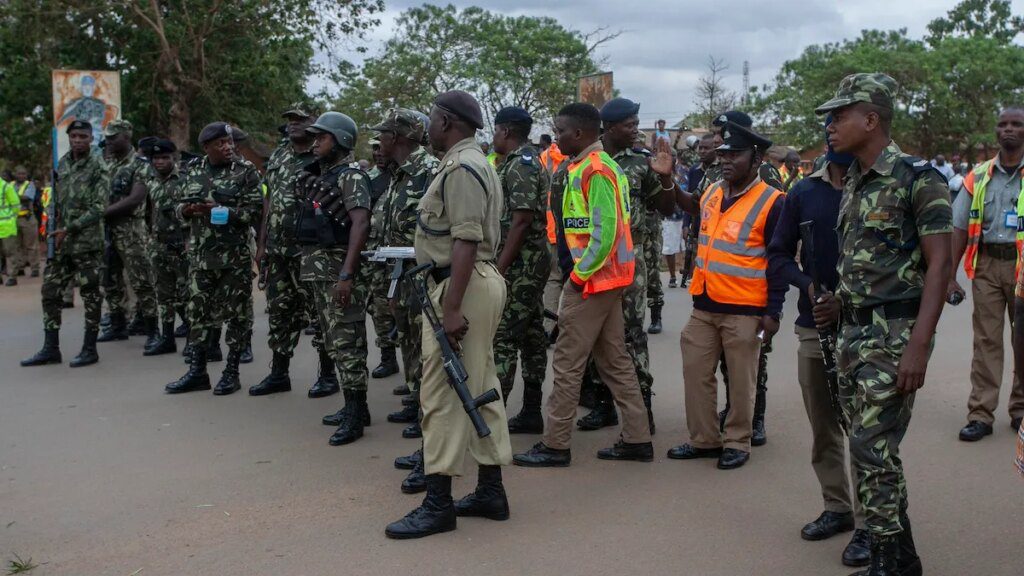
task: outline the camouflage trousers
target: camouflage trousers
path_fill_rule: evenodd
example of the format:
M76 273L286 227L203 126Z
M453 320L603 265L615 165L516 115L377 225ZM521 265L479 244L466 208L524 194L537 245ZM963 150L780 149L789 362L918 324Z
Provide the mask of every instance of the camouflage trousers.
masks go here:
M171 244L155 241L152 244L152 261L155 278L155 288L160 320L161 324L174 324L176 312L183 310L188 301L188 264L183 245Z
M397 335L396 323L388 302L387 295L390 285L389 271L390 265L374 262L366 262L361 268L361 272L366 274L370 287L367 306L373 322L376 337L375 343L379 350L394 349L397 345Z
M148 251L149 239L142 222L134 220L110 227L110 233L113 249L123 264L131 288L137 299L143 317L149 318L157 316L157 306L151 271L152 267ZM110 269L109 282L105 283L107 306L111 313L126 314L125 306L126 298L123 282L116 280L120 275L116 269Z
M857 496L863 509L867 530L876 535L895 535L903 531L899 520L901 509L907 506L907 487L899 447L910 422L915 395L903 395L896 388L898 365L909 341L915 319L885 319L876 311L872 326L843 325L837 343L840 396L849 428L850 452L856 474Z
M267 254L267 278L266 293L269 325L268 346L273 353L291 357L299 341L301 332L306 326L308 316L312 316L310 296L306 291L306 286L299 279L301 259L299 255L290 256L278 254ZM313 338L314 347L319 350L322 343L319 331Z
M660 273L660 263L662 259L663 235L662 237L661 215L653 211L648 211L647 216L648 229L643 242L643 257L646 267L645 273L646 277L646 295L648 308L662 308L664 304L664 293Z
M247 258L245 263L226 268L212 269L199 269L193 265L189 274L189 292L188 315L190 326L189 340L193 342L206 342L214 329L226 323L225 341L230 351L241 351L249 344L253 325L252 306L252 269Z
M494 359L503 397L506 403L514 385L517 363L521 362L523 383L526 389L540 390L546 374L548 341L544 328L544 313L543 294L550 270L550 258L547 249L524 251L508 270L506 277L507 296L500 321L494 339Z
M646 393L651 390L653 383L653 377L650 372L649 363L648 335L644 327L644 322L646 310L645 301L647 294L647 286L646 261L639 257L635 262L635 268L633 284L626 288L623 294L622 301L626 349L633 363L641 391ZM592 375L595 382L604 387L595 369L590 369L587 373ZM593 359L589 364L593 367Z
M365 322L365 305L369 288L367 279L358 274L354 283L350 306L343 308L339 306L334 297L334 281L303 281L306 293L313 303L326 351L334 362L340 386L344 390L365 391L367 387L368 372L367 365L367 338Z
M416 298L411 283L412 279L403 277L397 288L393 311L393 316L397 330L397 343L401 352L403 367L406 383L410 390L417 391L420 387L422 376L422 311ZM414 266L409 264L406 269L410 269Z
M66 288L74 281L78 287L83 301L86 331L98 330L102 307L101 278L104 267L102 253L98 251L73 254L64 253L58 250L54 259L48 262L43 275L42 294L43 324L45 330L59 330L61 322L62 305Z

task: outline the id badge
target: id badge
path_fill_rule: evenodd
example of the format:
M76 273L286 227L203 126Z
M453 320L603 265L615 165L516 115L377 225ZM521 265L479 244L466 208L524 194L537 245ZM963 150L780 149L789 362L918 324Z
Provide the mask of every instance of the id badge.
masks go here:
M1018 226L1018 216L1015 210L1009 210L1005 213L1004 226L1009 229L1017 230Z

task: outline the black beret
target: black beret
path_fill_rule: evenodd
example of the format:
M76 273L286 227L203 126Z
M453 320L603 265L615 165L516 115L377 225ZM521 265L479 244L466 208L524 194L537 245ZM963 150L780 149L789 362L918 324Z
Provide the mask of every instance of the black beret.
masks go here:
M619 98L615 98L609 101L601 108L600 114L602 122L616 123L638 114L641 105L625 98Z
M747 114L741 111L735 110L730 110L716 117L712 124L716 127L723 127L728 122L747 128L751 128L753 124L751 117Z
M461 90L453 90L437 95L433 105L457 116L478 130L483 128L483 121L482 112L479 103L473 96L466 92Z
M232 128L228 123L219 121L208 124L204 127L200 133L198 139L198 143L202 145L208 142L222 138L231 136Z
M151 155L173 153L177 151L177 148L174 142L165 138L155 139L155 141L150 145L149 154Z
M520 107L513 106L503 108L496 114L494 122L496 125L508 123L528 123L532 124L533 120L528 111Z
M76 119L69 124L66 130L68 134L73 130L86 130L92 133L92 126L89 122L82 120L78 120Z
M160 139L152 135L138 139L137 148L147 154L151 148L153 144Z
M716 150L725 151L736 151L747 150L755 148L762 149L766 149L772 145L772 141L758 134L748 127L727 121L722 130L723 144Z

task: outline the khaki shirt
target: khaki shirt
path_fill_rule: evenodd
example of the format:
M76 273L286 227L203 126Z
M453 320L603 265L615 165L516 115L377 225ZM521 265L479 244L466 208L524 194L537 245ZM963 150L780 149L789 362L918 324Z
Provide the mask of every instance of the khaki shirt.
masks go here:
M452 249L455 239L478 243L476 261L494 261L500 239L500 221L504 203L504 199L499 179L494 168L487 160L474 138L467 138L455 144L441 159L439 172L419 203L415 236L415 250L418 264L433 262L438 267L450 267Z

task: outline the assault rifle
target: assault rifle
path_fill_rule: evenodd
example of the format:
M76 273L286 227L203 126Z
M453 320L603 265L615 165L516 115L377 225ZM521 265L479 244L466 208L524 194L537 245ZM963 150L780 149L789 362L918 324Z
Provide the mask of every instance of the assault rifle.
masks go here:
M385 263L392 260L389 276L390 283L387 295L388 299L394 299L398 283L402 279L405 260L415 260L415 250L411 247L399 247L385 246L374 250L364 251L360 254L365 257L371 262Z

